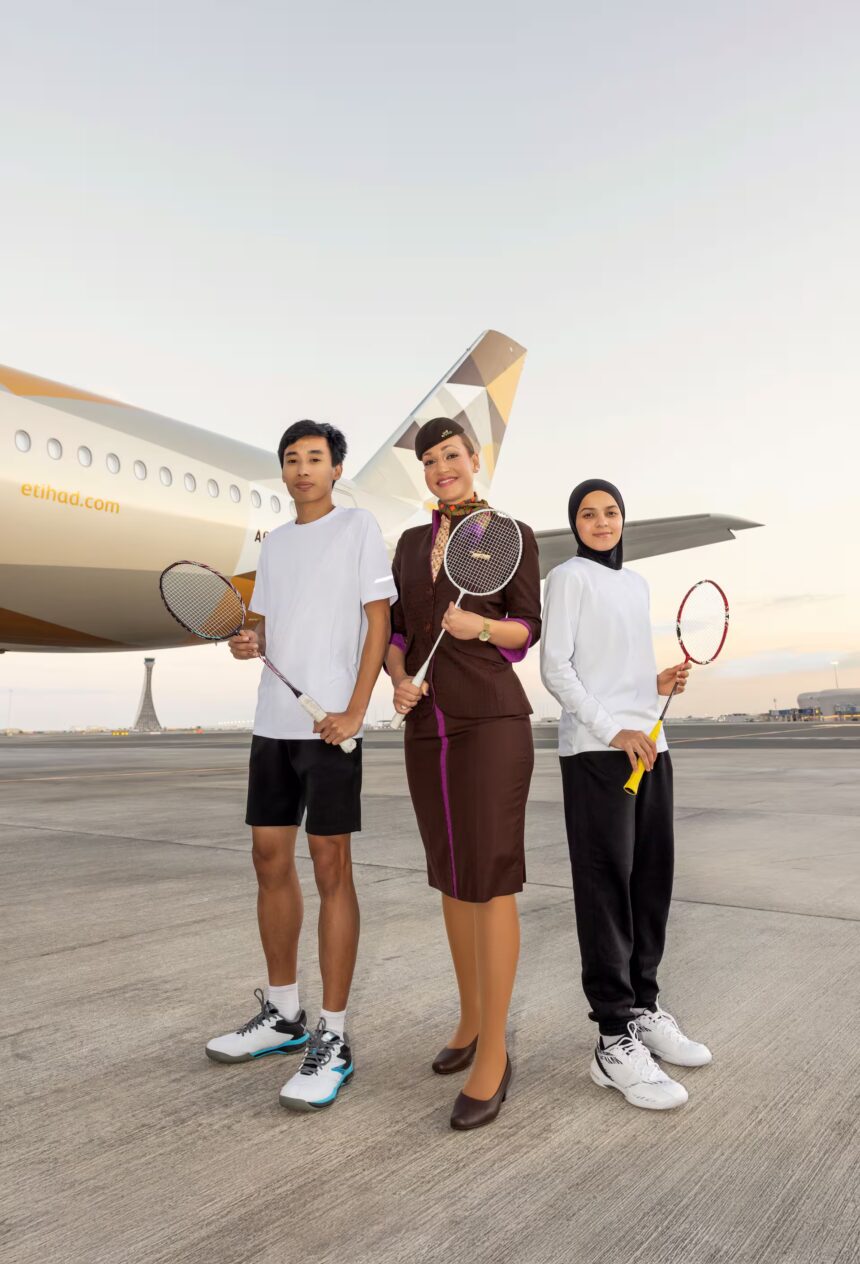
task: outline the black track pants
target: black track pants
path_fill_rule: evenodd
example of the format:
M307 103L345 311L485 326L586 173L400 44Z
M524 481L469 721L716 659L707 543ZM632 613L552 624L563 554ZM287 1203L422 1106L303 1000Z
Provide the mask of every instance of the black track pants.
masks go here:
M631 1018L631 1008L652 1006L658 996L657 971L662 957L672 889L674 852L672 763L668 751L659 754L653 771L644 775L635 799L622 789L631 769L625 752L584 752L561 758L566 827L571 861L578 938L581 952L583 988L591 1008L589 1016L604 1034L622 1034Z

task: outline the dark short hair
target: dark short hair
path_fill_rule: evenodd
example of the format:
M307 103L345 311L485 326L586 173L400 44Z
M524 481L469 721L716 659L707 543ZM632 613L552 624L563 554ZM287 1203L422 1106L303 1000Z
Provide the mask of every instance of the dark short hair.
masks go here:
M310 420L300 420L289 427L282 436L278 448L279 465L283 466L284 455L287 448L300 438L319 436L326 439L334 466L342 464L347 454L347 442L343 432L328 423L320 423Z

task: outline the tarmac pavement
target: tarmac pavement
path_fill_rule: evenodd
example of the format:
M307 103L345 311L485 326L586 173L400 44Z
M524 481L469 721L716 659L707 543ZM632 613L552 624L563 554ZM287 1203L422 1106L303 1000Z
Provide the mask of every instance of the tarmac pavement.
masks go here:
M244 819L246 735L0 739L0 876L2 880L2 1249L9 1261L74 1264L264 1264L305 1259L407 1264L442 1260L648 1264L844 1264L859 1260L860 889L858 724L818 738L813 725L776 726L769 736L677 725L672 733L677 805L677 876L661 997L690 1033L714 1049L713 1066L676 1072L691 1094L686 1108L659 1114L635 1109L589 1082L588 1066L594 1034L582 999L557 762L540 732L528 821L528 885L521 899L523 949L511 1020L512 1090L497 1124L474 1134L454 1134L447 1121L460 1079L434 1077L428 1063L452 1031L455 995L436 894L428 889L397 742L369 737L365 762L365 830L354 839L355 872L362 908L362 941L349 1021L358 1070L333 1108L321 1115L292 1115L277 1106L278 1089L297 1064L286 1057L237 1066L212 1065L203 1055L205 1040L250 1018L264 976L255 923L255 886ZM311 1016L320 1005L312 872L303 838L299 865L307 898L300 985Z

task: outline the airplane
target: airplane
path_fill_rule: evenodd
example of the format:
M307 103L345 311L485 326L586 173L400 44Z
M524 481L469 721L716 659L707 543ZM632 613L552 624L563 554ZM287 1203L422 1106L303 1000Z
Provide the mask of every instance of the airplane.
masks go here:
M95 651L166 648L197 643L169 615L160 601L157 579L164 566L180 558L202 559L231 578L247 602L252 592L260 546L267 533L295 516L273 452L88 392L0 365L0 503L5 528L0 563L0 651ZM335 504L373 512L391 551L403 530L425 520L428 503L421 467L414 457L413 438L420 424L435 416L450 416L465 426L482 458L475 489L487 499L509 422L527 350L502 332L484 331L353 478L341 478L334 490ZM735 538L733 533L761 524L721 514L706 513L625 523L625 560L633 560ZM576 544L568 527L537 533L543 575L573 554Z

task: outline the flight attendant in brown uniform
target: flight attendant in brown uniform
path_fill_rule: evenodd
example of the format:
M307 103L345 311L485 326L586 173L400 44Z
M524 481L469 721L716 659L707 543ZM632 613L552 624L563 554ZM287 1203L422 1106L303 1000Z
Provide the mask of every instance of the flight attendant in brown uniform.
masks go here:
M427 487L438 500L431 523L407 530L400 538L392 567L399 598L392 611L392 641L385 661L394 686L394 708L405 716L405 759L410 792L426 854L429 884L441 892L444 920L459 990L460 1020L449 1043L432 1064L439 1075L472 1068L451 1116L452 1127L466 1130L492 1121L498 1115L512 1075L505 1034L519 951L519 922L515 896L525 881L524 820L534 758L528 699L512 667L540 636L540 577L537 541L529 527L519 523L524 547L519 569L504 590L487 597L465 597L457 610L457 592L442 566L446 540L463 517L487 505L473 491L480 460L462 426L446 417L423 424L415 439L416 456L423 462ZM446 630L421 689L410 682L427 656L441 627Z

